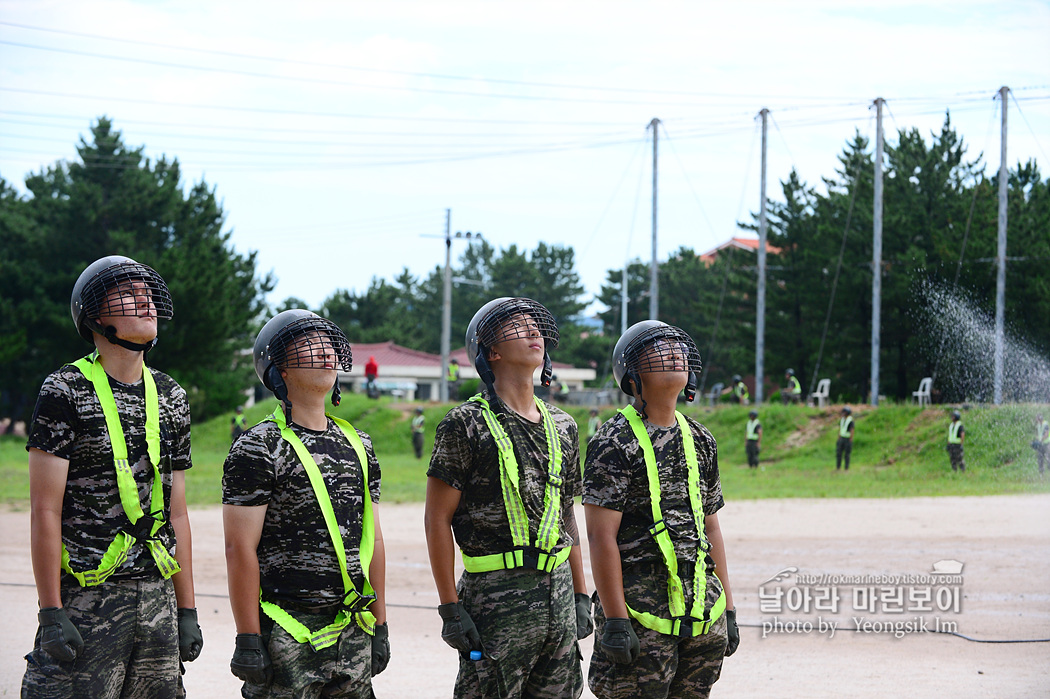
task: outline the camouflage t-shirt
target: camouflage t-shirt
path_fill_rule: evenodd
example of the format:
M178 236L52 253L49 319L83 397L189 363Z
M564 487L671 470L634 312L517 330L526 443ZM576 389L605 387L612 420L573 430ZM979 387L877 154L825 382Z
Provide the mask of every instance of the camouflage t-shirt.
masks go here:
M461 492L460 502L453 516L452 527L455 538L463 553L472 557L506 552L514 549L501 487L499 457L495 441L485 421L481 406L473 402L466 402L450 410L437 427L433 451L427 475L438 479ZM544 425L526 420L497 398L489 402L513 444L515 457L518 463L520 495L528 518L530 540L534 543L543 509L544 493L548 480L549 455ZM573 537L564 527L566 510L571 510L574 498L580 494L579 453L578 428L573 418L560 409L545 403L556 426L562 451L562 512L558 524L560 535L559 549L573 544Z
M588 445L583 481L583 502L622 512L622 517L617 537L623 567L640 563L662 563L663 559L649 529L653 523L652 505L645 462L641 447L625 417L618 412L613 418L605 422ZM700 546L688 493L688 470L679 426L661 427L644 422L653 446L661 490L660 507L678 559L695 563ZM700 480L699 491L704 515L715 514L723 505L717 460L716 440L705 427L687 417L696 449ZM707 570L713 572L714 562L707 555Z
M286 601L297 607L329 607L341 601L344 593L338 559L322 512L307 473L291 444L282 437L275 422L265 421L247 430L233 445L224 465L223 486L223 504L239 506L267 506L262 534L257 550L264 599L280 604ZM330 420L325 431L310 430L293 423L292 428L314 459L323 478L343 540L349 574L357 591L363 592L363 574L359 556L363 517L364 489L362 469L355 451L338 425ZM372 502L379 503L381 474L369 435L357 430L363 444L368 462L368 489Z
M69 555L71 568L78 572L96 569L118 532L131 526L120 500L112 448L104 415L92 383L75 367L68 365L48 375L39 393L26 448L34 448L67 460L69 465L63 504L62 538ZM160 471L163 488L165 526L159 530L158 537L170 553L175 554L175 536L169 521L172 471L191 468L190 431L190 414L185 392L171 377L150 368L157 388L160 425ZM109 378L128 450L128 455L143 511L149 513L154 473L148 457L145 435L145 387L143 381L130 385ZM136 544L131 547L127 559L110 579L146 579L160 574L147 546Z

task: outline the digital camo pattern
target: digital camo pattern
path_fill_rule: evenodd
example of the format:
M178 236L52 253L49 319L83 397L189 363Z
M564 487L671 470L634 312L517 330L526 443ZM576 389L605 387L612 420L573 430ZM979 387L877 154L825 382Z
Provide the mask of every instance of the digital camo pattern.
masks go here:
M283 439L275 422L267 421L250 428L233 445L224 465L223 486L223 504L239 506L268 506L258 552L263 597L291 610L331 607L343 599L343 584L338 561L324 518L306 471L290 443ZM362 591L363 577L359 556L363 514L364 492L362 470L357 455L339 427L329 419L327 429L322 432L310 430L293 424L292 428L315 460L326 485L346 551L348 571L357 590ZM381 472L368 435L358 430L368 459L369 491L372 502L379 503Z
M112 448L101 406L91 382L75 367L68 365L48 375L39 393L27 446L69 460L69 467L63 504L63 541L70 555L71 567L78 571L96 569L117 533L130 525L120 501ZM190 414L185 392L169 375L150 369L156 383L159 404L161 461L158 465L162 478L164 499L164 520L169 520L172 472L191 468L190 435ZM143 511L148 513L154 471L148 459L145 437L144 383L128 385L109 378L118 410ZM127 560L109 580L152 578L160 574L147 546L135 544L131 547ZM169 521L156 535L174 556L175 535Z
M953 471L965 471L964 449L962 444L948 444L947 449L950 459L951 466Z
M646 466L641 448L625 417L619 413L604 423L588 445L583 480L583 502L622 512L622 518L617 538L624 566L662 560L658 547L649 532L653 520ZM679 426L660 427L644 422L653 445L661 488L661 509L678 558L690 562L695 561L700 547L688 492L688 471ZM719 477L716 440L705 427L687 417L696 448L700 479L699 485L703 515L715 514L724 505ZM707 556L709 570L713 571L713 561Z
M482 640L484 658L479 661L472 661L460 654L460 667L454 694L457 699L490 699L494 697L529 697L537 699L560 699L580 697L583 689L581 657L576 636L577 629L571 571L569 565L561 565L551 574L525 569L506 570L475 574L464 572L457 587L460 600L475 624Z
M311 697L367 699L373 698L371 682L371 637L355 623L348 625L341 633L338 642L315 652L308 643L299 643L280 626L263 616L262 629L273 667L273 679L269 685L242 684L242 696L247 698L296 699ZM331 616L322 614L296 614L308 628L320 628L331 622Z
M500 483L498 450L478 404L468 402L451 409L438 426L427 476L439 479L462 493L459 505L453 516L452 527L457 544L467 556L478 556L504 552L514 549ZM530 537L534 542L542 513L549 461L546 437L542 423L532 423L516 413L497 398L489 402L512 442L520 473L519 488L529 523ZM558 548L572 545L576 527L565 527L564 523L572 519L573 498L580 494L579 453L578 428L573 418L560 409L545 403L555 423L562 449L562 515L559 527L561 539Z
M102 585L82 588L68 575L61 585L63 605L70 620L82 636L84 647L73 662L59 662L40 648L40 632L38 628L33 652L26 656L27 669L23 678L22 697L26 699L78 699L86 696L95 699L169 699L182 696L177 629L176 603L173 583L158 576L148 580L126 580L115 582L112 577Z
M589 665L588 684L595 696L601 699L636 699L640 697L667 697L677 699L705 698L710 696L711 687L719 678L728 638L726 617L723 613L706 634L687 638L679 638L659 633L644 627L632 618L631 624L639 640L640 654L633 664L618 664L610 660L600 646L606 618L595 593L595 623L594 648ZM644 588L655 592L662 586L666 601L665 577L661 577L662 571L657 570L654 579ZM650 602L656 602L659 595L654 595Z

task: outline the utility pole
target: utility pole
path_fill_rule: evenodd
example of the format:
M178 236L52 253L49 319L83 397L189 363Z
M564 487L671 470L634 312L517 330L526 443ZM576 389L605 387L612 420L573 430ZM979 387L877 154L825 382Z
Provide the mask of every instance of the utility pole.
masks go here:
M657 242L657 153L658 131L659 119L653 118L648 126L652 128L653 136L653 162L652 185L652 255L650 275L650 304L649 317L654 320L658 319L659 305Z
M628 322L627 318L628 312L628 262L625 260L622 273L621 292L621 335L625 334L628 327Z
M447 402L449 398L447 381L449 364L451 323L451 282L450 259L451 238L450 225L450 209L446 209L445 246L445 262L443 280L443 296L441 342L441 375L439 381L439 395L441 402Z
M1003 85L998 92L1001 105L1001 160L999 174L998 227L997 265L995 336L993 396L994 404L1001 404L1003 396L1004 352L1004 324L1007 234L1008 169L1007 156L1007 98L1010 89Z
M883 201L883 174L882 169L884 144L883 139L882 110L885 102L881 97L873 101L877 111L876 126L876 149L874 169L873 249L872 270L873 274L872 291L871 379L870 377L871 390L870 405L877 407L879 396L880 360L881 300Z
M764 345L765 323L766 288L767 224L766 204L767 200L766 188L767 172L767 128L769 109L763 108L759 113L762 120L762 145L760 191L758 265L758 277L756 323L756 351L755 396L756 405L762 403L764 392Z

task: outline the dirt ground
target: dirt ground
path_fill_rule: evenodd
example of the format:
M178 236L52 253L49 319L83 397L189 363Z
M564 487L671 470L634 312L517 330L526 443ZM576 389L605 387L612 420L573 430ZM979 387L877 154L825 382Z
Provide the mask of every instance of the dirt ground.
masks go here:
M777 500L730 502L720 514L742 638L739 651L727 661L713 695L748 697L1045 697L1050 695L1050 643L1001 643L1008 640L1050 639L1050 495L922 498L891 500ZM378 697L413 698L450 697L456 670L455 653L443 644L423 537L421 505L392 505L381 508L388 556L388 600L392 657L388 670L374 680ZM220 508L192 510L197 604L206 642L201 657L186 669L188 696L199 699L239 697L239 683L228 670L235 632L227 600ZM0 511L0 606L5 618L0 636L0 697L18 697L24 655L31 647L36 624L27 512ZM816 599L830 590L841 600L837 611L816 609ZM934 569L951 569L953 560L962 563L961 579L930 576ZM938 632L938 628L952 630L985 644ZM591 655L592 639L581 642L585 660ZM901 638L894 637L887 622L898 622ZM885 576L914 576L893 581Z

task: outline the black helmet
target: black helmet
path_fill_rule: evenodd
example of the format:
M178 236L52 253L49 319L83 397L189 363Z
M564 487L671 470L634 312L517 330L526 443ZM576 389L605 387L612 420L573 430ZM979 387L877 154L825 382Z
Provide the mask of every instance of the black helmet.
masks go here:
M795 372L792 368L789 368L785 371L785 375L790 376L794 376Z
M468 325L465 338L468 359L472 362L483 382L491 388L494 376L488 362L487 353L494 345L504 341L528 336L528 329L505 327L503 321L515 315L525 314L531 316L544 340L545 348L543 369L541 375L541 384L549 386L552 376L552 366L548 351L558 347L559 333L554 316L541 304L528 298L514 297L501 297L488 302L477 311Z
M733 383L738 383L742 381L742 377L738 374L737 375L733 375L732 380Z
M271 390L280 401L287 403L287 391L279 369L288 368L323 368L314 366L314 355L311 347L325 339L330 343L336 358L336 363L345 373L352 370L352 354L350 344L346 336L333 322L307 310L291 309L278 314L267 322L257 336L253 351L253 361L257 375L267 389ZM339 405L339 389L337 380L332 397L333 404ZM307 338L292 354L288 353L300 338Z
M690 401L695 397L696 385L696 375L701 371L702 365L698 349L690 336L681 329L656 320L647 320L634 324L620 337L614 349L612 359L614 380L624 393L633 396L628 380L633 381L636 386L640 387L639 373L643 373L674 370L670 368L664 368L663 357L672 347L676 347L685 355L689 377L685 391L686 399ZM653 355L646 355L644 350L659 343L662 350L655 354L655 362Z
M850 407L848 406L844 406L841 410L841 412L848 415L852 412Z
M751 410L749 413L749 417L753 419L757 418L758 414L756 410Z
M80 275L74 286L71 297L71 315L78 332L87 342L94 343L93 334L103 335L111 342L136 351L149 351L156 343L156 339L146 344L133 343L116 337L113 326L103 327L98 319L104 309L107 316L138 315L137 302L133 299L122 299L119 307L107 302L109 292L117 286L130 282L143 283L150 296L158 320L170 320L173 316L173 305L171 295L162 277L153 269L124 256L113 255L98 259L87 267Z
M961 415L959 411L957 410L953 410L951 414L953 419L953 420L957 420L961 419Z

